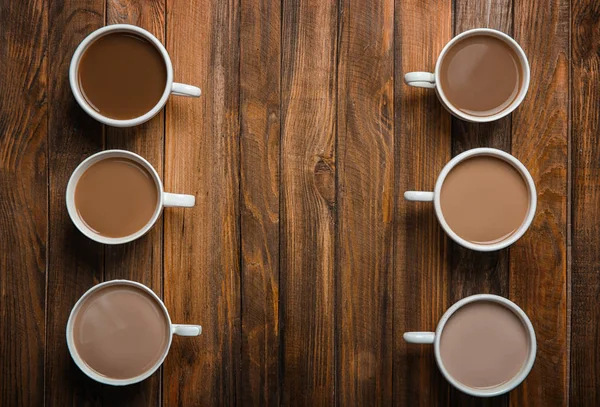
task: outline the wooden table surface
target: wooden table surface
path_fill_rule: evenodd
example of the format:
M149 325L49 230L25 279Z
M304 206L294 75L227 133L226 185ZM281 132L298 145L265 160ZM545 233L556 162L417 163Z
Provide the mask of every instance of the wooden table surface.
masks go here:
M159 406L370 406L379 405L600 406L600 143L600 3L595 0L208 0L116 0L0 1L0 406ZM71 307L86 290L99 282L121 277L143 282L163 298L174 322L203 324L201 338L176 338L161 371L139 385L116 389L91 382L72 362L65 343L65 326ZM432 189L440 169L456 153L485 145L511 152L529 168L538 188L538 211L530 230L511 249L485 255L462 249L443 235L430 204L405 203L402 193L408 189ZM537 332L537 362L526 381L509 395L484 402L457 393L436 369L431 346L405 345L401 334L408 330L433 330L444 311L459 298L478 293L495 293L512 299L527 312ZM68 64L77 44L92 30L114 22L144 26L162 41L173 59L174 80L201 86L201 99L172 97L161 114L142 126L126 129L106 127L86 116L74 100L68 84ZM65 207L65 188L71 172L84 158L102 149L131 149L148 159L158 170L168 191L196 194L194 209L169 209L148 235L131 244L106 247L90 241L73 227ZM524 102L511 116L490 124L472 125L453 118L442 108L433 91L406 87L402 76L408 71L433 69L439 51L452 36L473 27L492 27L510 34L523 46L531 66L531 86Z

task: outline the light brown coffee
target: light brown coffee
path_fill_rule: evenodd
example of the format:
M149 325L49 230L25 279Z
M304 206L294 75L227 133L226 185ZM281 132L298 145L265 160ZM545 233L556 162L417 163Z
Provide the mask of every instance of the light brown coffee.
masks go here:
M505 306L491 301L478 301L463 306L451 316L444 326L440 340L440 354L443 365L449 374L460 383L473 388L486 388L495 387L507 382L516 376L520 371L528 356L530 346L528 332L525 326L518 316Z
M467 159L456 166L450 171L444 180L440 195L440 204L443 217L452 231L462 238L473 243L482 244L490 244L497 243L509 237L520 228L526 218L530 203L528 186L518 170L506 161L492 156L476 156Z
M461 40L452 46L442 60L440 68L440 81L441 89L451 105L464 113L475 116L482 117L494 115L506 109L517 97L522 84L523 78L521 63L517 54L510 46L503 41L495 37L487 35L474 35Z
M86 365L99 374L112 379L131 379L146 372L159 362L167 349L171 335L169 322L159 303L142 289L128 284L119 284L101 288L88 297L81 305L75 316L73 327L73 339L77 352Z
M167 71L165 62L159 50L148 40L135 34L124 32L118 32L105 35L94 41L85 51L80 61L78 74L80 87L83 95L90 106L101 114L112 119L125 120L139 117L150 111L159 101L165 91L167 80Z
M102 236L115 238L128 236L139 231L148 224L157 209L159 192L151 174L143 167L136 162L127 158L108 158L93 164L83 173L77 183L75 191L75 206L79 215L85 224L91 229Z

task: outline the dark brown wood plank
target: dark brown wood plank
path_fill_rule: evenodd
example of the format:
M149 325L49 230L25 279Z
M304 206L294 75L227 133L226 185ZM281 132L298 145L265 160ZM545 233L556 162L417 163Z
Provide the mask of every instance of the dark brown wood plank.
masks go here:
M67 213L65 201L66 186L71 173L83 159L103 148L103 132L102 125L86 115L73 99L68 80L68 73L70 60L78 44L91 32L105 24L104 0L84 1L73 0L64 2L52 2L49 8L49 42L48 47L49 77L48 96L49 116L48 123L49 145L49 222L47 311L46 382L46 406L82 405L99 403L103 387L86 377L72 361L66 345L65 328L71 308L85 291L103 279L103 247L82 235L71 222Z
M340 406L365 406L388 405L392 398L392 306L393 248L392 244L394 200L394 5L393 0L341 0L340 5L340 41L339 45L337 166L338 172L338 225L336 281L340 295L335 308L338 315L339 360L337 374L339 379L338 400Z
M20 2L4 2L0 7L0 90L0 242L0 406L43 405L44 396L45 300L48 213L47 164L47 92L48 74L47 51L47 4L42 1L24 1Z
M488 253L474 252L451 241L451 259L449 273L449 289L448 296L450 304L470 295L485 293L490 293L508 297L509 273L509 249ZM512 36L512 0L479 1L475 0L455 0L454 19L454 34L457 35L470 29L479 28L493 28ZM453 156L469 149L480 147L491 147L511 152L511 115L491 123L471 123L452 117L452 152ZM503 406L508 405L509 395L484 400L466 395L451 386L450 397L450 405L478 405Z
M600 148L598 144L598 136L600 128L600 56L597 51L600 40L600 3L592 0L573 0L571 13L572 17L571 49L572 65L571 78L572 146L571 150L572 168L572 222L571 233L572 241L571 290L572 315L571 319L570 404L574 406L596 406L600 404L600 309L598 302L600 287L600 276L597 271L600 261L599 238L598 234L600 218Z
M170 354L163 367L163 404L167 406L234 405L239 394L240 380L240 269L239 184L239 3L235 0L217 2L205 0L196 2L168 1L167 6L167 48L173 60L175 81L201 86L203 93L200 99L173 97L167 105L165 163L165 188L171 192L196 194L196 207L189 209L167 209L164 213L164 289L166 304L175 323L193 323L203 325L204 331L199 338L174 338Z
M536 331L538 348L535 364L524 384L511 394L511 406L551 406L566 405L568 397L567 256L567 200L569 60L569 4L559 0L533 3L529 1L514 0L514 36L527 54L531 67L531 83L528 95L520 107L512 115L512 152L530 171L536 184L538 195L537 213L529 230L510 250L510 296L529 316Z
M279 238L280 100L281 4L280 0L243 0L240 6L240 117L241 135L240 184L241 236L242 354L241 358L242 404L257 406L278 406L280 401L279 373Z
M104 280L126 279L137 281L146 285L162 297L162 241L163 231L161 218L149 233L136 241L129 244L114 246L106 246L105 251ZM106 127L105 148L129 150L141 155L150 162L162 177L163 171L164 127L164 113L162 112L151 120L142 125L129 128ZM127 23L139 26L149 31L164 43L165 35L165 0L108 0L106 6L107 24ZM152 406L160 404L160 371L136 386L138 390L126 401L126 405ZM103 398L104 404L115 406L123 402L119 392L106 392Z
M433 90L412 88L403 83L404 74L413 71L433 71L440 51L452 37L452 2L448 0L432 2L423 2L419 0L395 0L395 110L396 204L395 208L396 228L394 234L394 282L393 323L394 334L393 375L394 405L439 406L447 403L448 385L439 372L435 363L432 347L404 343L402 332L433 330L449 303L447 296L449 278L447 261L449 248L449 242L438 223L431 203L404 202L403 194L407 190L433 190L438 173L450 158L451 148L451 117L439 103Z
M333 405L335 392L334 311L334 253L336 192L335 187L336 73L337 44L336 39L338 7L335 0L311 0L303 2L284 0L282 28L282 79L281 213L281 270L280 285L283 365L282 370L282 401L283 405Z

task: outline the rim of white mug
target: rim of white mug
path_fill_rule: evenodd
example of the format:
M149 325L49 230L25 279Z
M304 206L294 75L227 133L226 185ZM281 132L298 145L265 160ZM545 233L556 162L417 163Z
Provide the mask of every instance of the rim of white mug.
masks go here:
M441 101L443 106L452 114L464 120L471 122L477 122L481 123L494 121L506 116L514 111L522 102L527 94L530 82L530 69L527 57L520 45L510 36L500 31L488 28L476 28L460 33L449 41L444 47L438 57L436 64L434 73L435 87L436 92ZM467 114L455 108L449 101L441 88L440 81L440 74L441 64L449 49L463 38L481 34L486 34L501 39L510 46L515 51L519 58L523 69L523 82L516 99L506 108L496 114L489 116L476 116Z
M130 242L137 239L147 233L154 225L160 216L164 207L164 190L163 185L158 174L152 165L145 159L139 155L126 150L111 149L96 153L82 161L73 172L68 182L66 190L66 203L69 216L79 231L89 238L97 242L110 245L122 244ZM75 190L78 182L82 174L92 165L102 160L115 157L132 159L144 167L152 176L157 188L158 197L155 211L152 217L145 226L138 231L130 235L116 238L103 236L97 233L87 226L78 214L75 203Z
M490 148L474 148L466 151L456 156L446 164L440 173L436 182L433 201L436 215L440 224L446 233L457 243L469 249L482 252L494 251L503 249L511 245L521 238L530 226L534 218L537 206L537 192L533 179L525 166L515 157L510 154L498 149ZM526 217L518 230L505 239L493 244L477 244L464 239L454 232L445 220L441 206L440 199L441 190L444 182L449 172L457 165L461 162L471 157L480 155L491 156L504 160L518 170L528 187L529 197L529 208Z
M104 384L116 386L124 386L141 382L153 374L163 363L170 349L174 332L174 328L167 309L162 300L148 287L140 283L131 280L121 279L116 279L97 284L86 291L80 298L73 307L70 313L66 328L66 335L69 352L76 365L89 377L94 380ZM73 327L75 314L85 299L95 292L103 288L112 285L127 285L134 286L141 289L157 300L169 324L169 341L161 357L152 368L142 374L129 379L115 379L104 376L91 369L83 360L79 355L73 340Z
M113 24L98 29L89 34L78 46L71 60L69 72L69 81L72 92L77 102L85 112L98 121L111 126L118 127L129 127L141 124L153 118L165 105L171 93L173 84L173 72L172 63L168 54L162 43L152 34L146 30L140 27L128 24ZM164 91L161 98L153 108L143 115L132 119L122 120L110 118L99 113L91 107L84 97L79 87L78 74L78 70L82 55L92 42L105 35L113 32L131 32L142 36L152 43L160 53L164 60L167 73L167 78Z
M454 387L463 392L476 397L491 397L504 394L512 390L522 383L530 372L534 364L536 357L537 347L535 331L531 322L526 314L518 305L506 298L497 295L489 294L478 294L463 298L451 306L443 315L438 324L435 332L434 347L434 353L438 367L448 382L450 382ZM480 301L490 301L499 303L508 308L519 317L521 321L527 330L529 339L529 352L526 360L519 373L507 382L500 385L484 389L479 389L467 386L459 382L450 375L443 364L440 352L440 342L444 326L451 316L459 309L467 304Z

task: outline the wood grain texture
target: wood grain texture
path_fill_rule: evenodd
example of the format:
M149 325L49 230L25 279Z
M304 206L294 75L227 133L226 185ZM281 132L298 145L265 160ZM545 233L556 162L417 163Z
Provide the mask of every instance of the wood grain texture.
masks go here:
M114 246L105 247L104 280L127 279L143 283L162 297L162 270L163 266L162 251L163 221L161 217L148 234L129 244ZM163 178L164 126L164 112L160 112L157 116L142 125L130 128L118 128L106 126L105 133L105 148L128 150L139 154L150 162ZM137 25L147 30L158 38L164 45L165 35L165 0L108 0L106 6L107 24L118 24L123 23ZM160 404L161 375L159 371L137 386L137 396L132 395L126 401L126 405L152 406ZM102 400L105 404L114 406L122 403L118 391L106 395L118 397Z
M477 252L465 248L451 241L451 258L449 269L448 299L451 304L467 296L483 293L489 293L509 297L509 249L487 253ZM493 28L512 36L512 0L479 1L473 0L454 0L454 34L457 35L465 31L476 28ZM470 123L452 116L452 155L454 156L472 148L485 147L492 147L511 153L511 115L495 122L487 123ZM451 387L450 392L450 405L476 405L503 406L508 405L509 395L483 400L466 395Z
M599 85L600 6L593 0L439 0L204 0L189 2L171 0L0 1L0 406L79 406L124 405L205 406L234 405L277 406L386 405L409 406L595 406L600 403L599 352L598 198L600 194ZM72 361L66 346L65 327L72 306L93 284L113 278L128 278L147 284L164 297L174 323L200 323L205 329L199 338L175 338L162 372L140 384L123 388L103 386L87 378ZM538 357L527 381L507 397L479 401L457 393L440 375L430 346L404 344L404 331L433 330L446 308L461 297L488 291L511 298L529 314L538 338ZM530 169L538 188L538 210L531 229L508 251L488 255L467 251L450 242L439 226L431 204L404 202L405 190L432 190L440 170L454 154L485 145L511 152ZM201 99L171 97L164 112L144 125L129 129L106 128L86 115L75 102L68 83L69 60L82 38L103 25L120 22L143 26L164 42L173 60L174 80L202 87ZM166 191L196 195L195 209L167 208L155 228L136 243L106 248L82 236L71 223L65 205L65 188L72 171L84 158L105 148L131 149L148 159L163 177ZM523 46L531 65L531 85L525 101L510 117L491 124L473 125L451 118L431 90L411 88L402 82L405 72L433 69L439 52L453 35L474 27L493 27L512 35Z
M532 4L528 1L514 0L514 32L516 41L520 43L528 57L531 68L531 82L528 95L520 107L512 114L512 152L529 169L537 187L538 199L536 216L528 232L510 249L510 296L528 315L536 331L538 349L534 367L523 385L511 394L511 406L553 406L566 405L568 401L567 274L567 195L569 76L569 4L561 1L552 1Z
M340 30L338 81L338 136L337 143L338 197L336 282L340 292L336 306L339 347L339 361L337 369L339 406L371 406L388 404L392 395L392 333L393 251L392 247L394 183L394 58L394 0L380 0L369 2L358 0L342 0L340 4Z
M68 81L68 73L70 60L78 44L91 32L105 24L104 1L72 1L52 3L49 8L49 47L48 51L49 73L48 99L49 169L49 210L47 318L45 385L47 406L86 405L101 403L103 387L85 376L72 361L66 345L65 328L71 308L86 290L103 279L103 247L82 235L71 222L66 209L65 196L66 186L71 173L83 159L103 148L103 126L86 115L73 98Z
M280 109L281 2L277 0L246 0L241 2L240 33L240 122L241 130L240 159L241 261L242 331L241 371L242 391L241 400L243 405L266 406L278 406L280 402L279 375L279 247Z
M407 190L433 190L437 176L451 156L451 117L439 103L433 90L408 87L403 81L404 74L413 71L433 71L440 51L452 36L452 1L423 2L416 0L395 1L395 138L396 179L395 206L394 280L393 321L394 338L393 367L394 405L440 406L447 403L449 388L436 367L432 347L406 344L402 337L403 332L434 330L440 317L449 305L447 294L449 278L448 269L449 242L438 223L431 203L404 202L403 193Z
M237 402L240 384L240 302L239 149L239 8L236 0L218 2L206 0L191 3L175 1L167 2L167 48L173 60L175 81L201 86L203 94L199 99L172 97L167 105L165 164L165 188L171 192L195 194L196 206L190 209L167 208L164 213L164 288L166 304L175 323L195 323L206 327L199 338L174 338L170 353L163 367L163 404L168 406L233 405Z
M47 238L47 207L48 201L47 178L47 91L48 75L47 52L47 5L41 1L5 2L0 5L0 110L0 370L0 405L7 406L43 405L44 396L45 305Z
M600 2L586 0L577 0L572 2L571 44L572 66L571 76L572 147L571 151L572 167L572 241L571 298L572 302L570 394L570 405L575 406L596 406L600 404L600 309L598 305L598 294L600 290L600 276L597 269L600 264L600 250L598 250L600 213L600 148L598 144L598 136L600 128L600 56L598 52L600 41Z
M282 7L282 85L281 208L280 298L282 333L282 404L290 406L328 406L334 403L335 388L334 313L334 254L336 195L335 189L336 75L337 43L336 39L338 10L335 0L311 0L299 2L284 0Z

